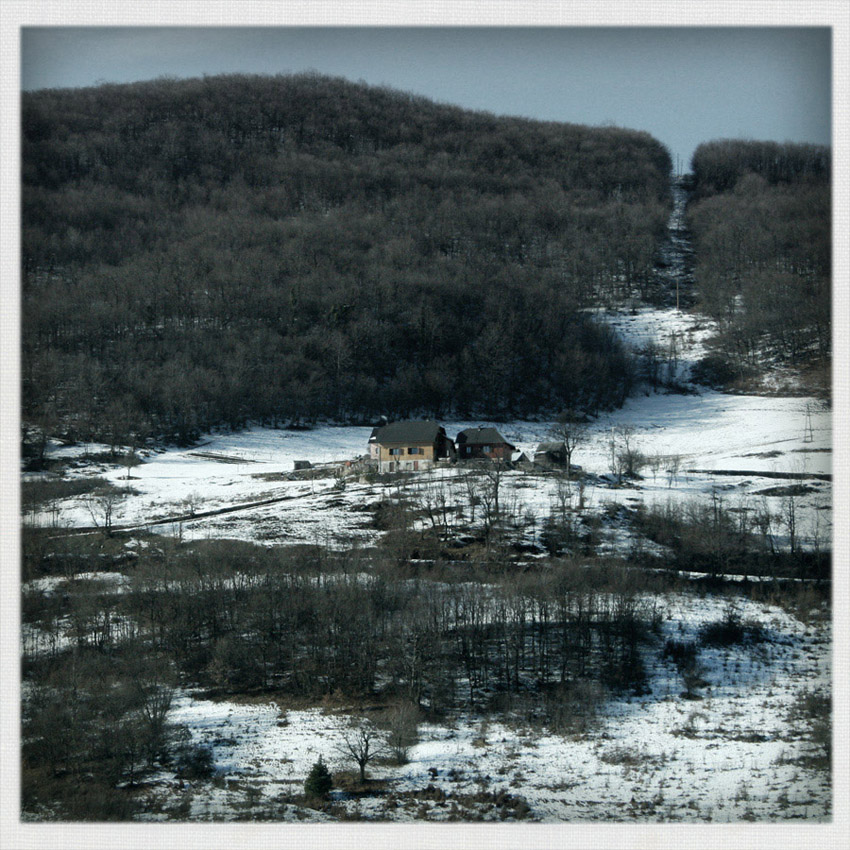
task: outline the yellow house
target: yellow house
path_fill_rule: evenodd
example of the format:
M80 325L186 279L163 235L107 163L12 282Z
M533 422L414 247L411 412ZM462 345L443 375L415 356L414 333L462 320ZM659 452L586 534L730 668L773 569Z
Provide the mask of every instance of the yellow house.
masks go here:
M379 472L419 471L431 468L437 461L455 459L455 449L453 441L448 438L444 428L434 421L422 420L411 420L391 423L375 430L370 440L370 456L377 461Z

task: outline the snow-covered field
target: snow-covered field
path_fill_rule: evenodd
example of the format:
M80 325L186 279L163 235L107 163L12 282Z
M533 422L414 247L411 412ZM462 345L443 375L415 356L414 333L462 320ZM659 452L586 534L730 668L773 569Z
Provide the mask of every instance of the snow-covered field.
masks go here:
M250 805L256 816L284 820L330 820L342 815L399 821L469 819L499 820L501 809L492 802L501 792L525 798L532 821L608 821L612 820L718 822L830 818L829 773L806 762L819 748L803 740L802 728L788 717L795 700L801 693L830 685L830 643L828 627L819 619L807 626L776 606L743 601L738 610L743 620L761 623L766 640L755 645L703 649L700 658L707 684L703 700L683 700L681 677L656 646L646 652L650 694L606 703L597 729L585 735L553 735L547 729L461 717L445 725L422 723L407 765L377 764L369 768L369 778L384 781L380 790L360 798L333 792L337 808L332 815L281 799L300 794L311 765L321 756L333 772L357 769L337 751L347 719L342 710L284 710L273 704L251 705L195 699L186 693L178 700L171 718L190 727L194 741L213 747L216 781L178 784L164 776L156 792L167 812L178 806L193 820L236 819ZM700 626L724 619L726 602L718 598L682 595L659 600L663 617L661 639L693 640Z

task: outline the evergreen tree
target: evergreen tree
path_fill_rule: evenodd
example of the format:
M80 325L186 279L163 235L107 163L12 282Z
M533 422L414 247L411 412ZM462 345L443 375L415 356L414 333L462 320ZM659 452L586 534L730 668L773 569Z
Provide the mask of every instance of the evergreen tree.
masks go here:
M314 763L304 783L304 791L308 796L317 797L324 797L328 794L332 787L333 783L332 777L327 767L320 756L318 761Z

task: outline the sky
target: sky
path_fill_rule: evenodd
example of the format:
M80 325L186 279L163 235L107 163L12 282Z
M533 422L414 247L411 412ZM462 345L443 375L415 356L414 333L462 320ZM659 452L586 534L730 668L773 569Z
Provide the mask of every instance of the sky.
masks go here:
M679 170L686 171L696 145L719 137L829 144L831 135L831 35L829 27L375 27L100 27L23 27L21 31L21 87L26 90L128 82L170 76L181 78L232 72L270 74L312 71L416 93L437 101L500 114L591 125L610 124L649 132L667 146Z

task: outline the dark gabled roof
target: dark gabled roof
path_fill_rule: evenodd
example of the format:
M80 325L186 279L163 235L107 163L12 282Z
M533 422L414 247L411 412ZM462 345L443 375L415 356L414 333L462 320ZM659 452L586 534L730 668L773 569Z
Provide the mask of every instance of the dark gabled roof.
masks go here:
M463 430L458 434L456 442L471 445L484 445L503 444L510 445L495 427L480 427Z
M432 443L436 441L442 429L438 422L425 420L411 420L391 423L380 428L375 435L375 441L379 443Z
M566 448L563 441L552 441L548 442L541 442L536 449L536 454L555 452L565 452Z
M370 435L369 442L374 442L381 428L388 424L387 416L381 416L381 424L375 426L372 430Z

